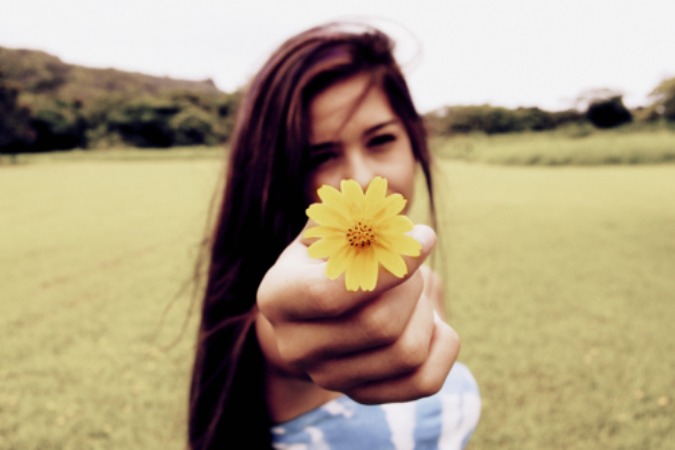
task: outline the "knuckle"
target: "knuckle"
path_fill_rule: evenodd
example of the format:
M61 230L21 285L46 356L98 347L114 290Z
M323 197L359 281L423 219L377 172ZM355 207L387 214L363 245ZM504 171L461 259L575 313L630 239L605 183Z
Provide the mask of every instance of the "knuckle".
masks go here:
M438 326L440 340L450 353L456 357L460 350L461 346L461 340L459 334L449 325L441 321Z
M293 365L297 365L302 359L298 353L294 351L293 346L286 345L282 342L277 342L277 349L280 357L289 364Z
M338 316L344 312L343 302L335 301L334 287L327 283L314 280L308 280L304 286L304 291L307 296L307 301L313 305L313 308L323 316L330 317L334 317Z
M257 292L256 301L257 307L261 314L267 318L271 323L275 320L277 316L277 312L275 307L275 303L271 295L269 294L267 289L261 284Z
M294 367L305 368L309 365L312 359L311 354L309 353L303 348L295 344L282 340L278 340L277 344L277 348L279 355L285 362Z
M387 308L377 305L362 312L361 319L360 328L368 340L374 345L388 345L394 343L399 337L402 331L401 320Z
M402 369L407 370L412 370L417 368L423 364L427 359L429 351L428 342L425 342L422 335L414 333L409 333L398 341L396 350L397 358Z
M452 328L448 326L449 332L449 339L452 343L454 348L455 348L455 353L459 353L459 351L461 347L461 340L457 332Z
M413 382L414 385L417 392L420 397L427 397L435 394L439 392L444 384L445 378L434 371L423 371Z

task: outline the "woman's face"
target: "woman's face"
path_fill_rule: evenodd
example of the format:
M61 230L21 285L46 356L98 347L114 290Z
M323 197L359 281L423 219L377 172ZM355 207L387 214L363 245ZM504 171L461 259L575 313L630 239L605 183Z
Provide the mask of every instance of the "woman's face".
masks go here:
M316 96L310 103L310 159L313 170L310 179L310 187L313 201L317 201L316 191L322 184L339 188L342 179L354 179L365 189L373 177L380 176L387 178L390 193L400 193L411 202L414 192L416 164L409 137L404 126L391 107L384 92L377 86L369 87L370 78L366 75L357 75L333 85Z

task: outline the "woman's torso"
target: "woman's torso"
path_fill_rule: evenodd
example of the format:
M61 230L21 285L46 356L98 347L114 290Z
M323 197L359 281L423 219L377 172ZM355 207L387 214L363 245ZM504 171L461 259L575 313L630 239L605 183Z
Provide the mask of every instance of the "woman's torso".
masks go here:
M435 395L410 402L379 405L362 405L345 396L339 397L317 408L272 428L273 445L276 450L299 450L303 449L332 450L384 450L463 449L477 425L480 416L481 402L477 383L468 368L460 363L456 363L448 376L442 389Z

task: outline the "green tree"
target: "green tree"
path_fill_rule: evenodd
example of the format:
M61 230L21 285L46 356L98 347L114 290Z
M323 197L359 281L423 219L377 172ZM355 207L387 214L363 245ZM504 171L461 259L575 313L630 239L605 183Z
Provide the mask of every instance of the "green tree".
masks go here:
M621 94L605 99L599 99L591 102L587 110L586 115L589 121L595 126L599 128L613 128L631 122L633 117L630 111L624 106Z
M229 94L213 95L184 91L179 91L159 96L145 96L132 99L122 98L110 98L91 109L89 118L90 130L89 135L94 145L105 144L107 137L114 137L129 146L166 148L176 145L213 145L226 141L231 135L234 115L238 104L238 96Z
M540 131L549 130L555 128L556 124L552 114L537 107L522 107L517 109L513 112L515 116L517 124L516 128L521 130Z
M19 104L18 100L19 90L3 80L3 78L0 73L0 153L11 154L14 160L16 153L23 151L31 144L34 138L34 133L29 124L30 118L30 111L25 107Z
M35 133L35 140L32 144L32 148L37 151L62 150L76 148L83 148L87 146L86 137L86 121L81 113L81 104L77 102L69 102L61 100L42 97L35 97L29 103L32 110L30 124Z
M217 143L217 138L214 132L216 124L216 117L204 110L196 107L189 107L184 109L173 117L169 122L174 133L174 145L212 145Z
M142 97L119 106L108 115L108 131L116 133L128 144L140 147L149 147L166 148L174 145L174 132L169 121L180 111L180 106L171 100L151 97Z
M658 112L668 121L675 121L675 78L671 78L663 81L652 91L650 95L654 100L654 106L656 106Z

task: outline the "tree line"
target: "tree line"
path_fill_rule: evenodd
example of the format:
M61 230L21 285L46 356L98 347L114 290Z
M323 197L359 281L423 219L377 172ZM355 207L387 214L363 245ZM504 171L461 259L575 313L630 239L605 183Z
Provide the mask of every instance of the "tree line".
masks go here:
M213 145L226 142L230 137L240 94L222 92L210 81L186 81L107 69L93 69L64 63L56 57L39 51L0 48L0 153L36 152L77 148L99 148L123 146L166 148L174 146ZM431 134L446 135L479 132L488 134L551 130L562 126L589 123L598 128L611 128L635 121L675 123L675 78L665 80L652 91L652 105L631 111L624 104L620 93L609 91L597 91L588 98L584 108L561 111L549 111L534 107L509 108L487 105L449 106L426 114L425 119Z
M588 124L601 129L614 128L633 122L649 123L664 122L675 124L675 78L663 80L651 93L652 104L632 110L625 106L622 94L609 90L597 90L588 94L585 108L560 111L548 111L535 107L508 108L489 105L454 106L442 108L426 115L426 119L432 134L448 135L478 132L489 134L522 132L527 131L535 132L555 129L562 126Z

